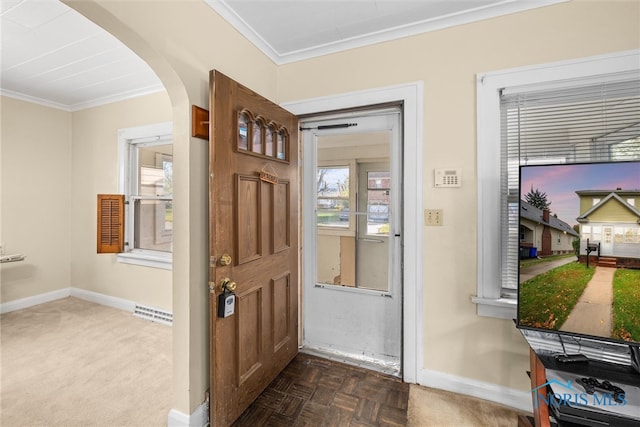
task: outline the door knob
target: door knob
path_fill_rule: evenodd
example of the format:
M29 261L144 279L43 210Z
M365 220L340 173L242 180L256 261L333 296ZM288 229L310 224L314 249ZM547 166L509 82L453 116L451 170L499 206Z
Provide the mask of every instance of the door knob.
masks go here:
M231 264L232 260L231 256L228 254L223 254L219 259L219 264L222 266L227 266Z
M232 281L228 278L223 278L220 283L221 289L224 292L233 292L236 288L236 282Z

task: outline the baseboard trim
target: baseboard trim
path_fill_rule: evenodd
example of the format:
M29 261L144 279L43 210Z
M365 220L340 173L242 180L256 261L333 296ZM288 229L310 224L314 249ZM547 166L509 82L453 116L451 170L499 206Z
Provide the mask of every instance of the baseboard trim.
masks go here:
M167 427L204 427L209 424L208 419L207 407L206 403L201 403L192 414L188 415L175 409L171 409L168 415Z
M127 311L133 313L136 305L136 303L132 301L95 292L73 287L68 287L62 289L16 300L0 304L0 313L6 313L26 308L68 297L74 297L99 304Z
M423 369L420 373L419 384L423 386L435 388L462 394L490 401L528 413L532 413L532 402L530 393L501 386L494 384L457 376L427 369Z
M49 302L68 297L71 295L71 288L65 288L45 293L19 299L0 304L0 314L8 313L14 311Z
M103 305L133 313L136 303L132 301L86 290L72 287L70 296Z

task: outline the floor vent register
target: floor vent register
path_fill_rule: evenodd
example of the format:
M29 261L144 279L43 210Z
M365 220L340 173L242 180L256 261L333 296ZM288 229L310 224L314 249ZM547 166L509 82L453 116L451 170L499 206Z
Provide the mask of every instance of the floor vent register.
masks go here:
M172 313L151 307L136 304L133 315L138 317L156 322L161 323L168 325L172 325Z

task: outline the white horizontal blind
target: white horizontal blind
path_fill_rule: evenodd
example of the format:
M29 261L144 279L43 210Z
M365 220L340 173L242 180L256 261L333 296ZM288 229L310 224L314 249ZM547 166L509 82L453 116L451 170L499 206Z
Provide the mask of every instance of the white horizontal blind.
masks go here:
M519 166L529 164L571 163L640 159L640 80L636 77L622 81L602 82L587 84L576 82L567 87L537 90L530 88L510 88L501 92L501 183L502 276L503 294L513 294L518 284L518 264Z

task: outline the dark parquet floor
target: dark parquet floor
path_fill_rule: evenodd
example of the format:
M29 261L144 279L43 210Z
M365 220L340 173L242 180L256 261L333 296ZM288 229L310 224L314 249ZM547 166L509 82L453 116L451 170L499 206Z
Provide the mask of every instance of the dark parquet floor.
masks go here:
M280 426L285 427L314 426L347 426L351 427L370 426L405 426L407 422L407 413L409 393L409 385L394 377L368 370L300 353L239 418L232 427Z

